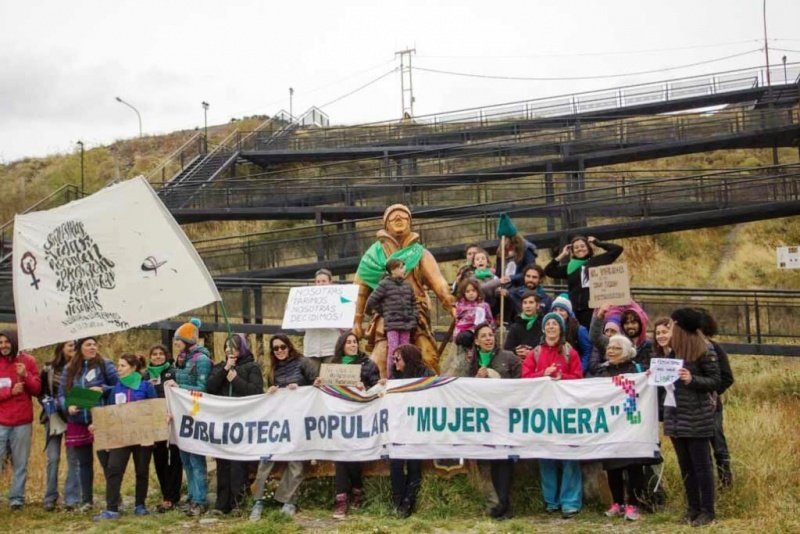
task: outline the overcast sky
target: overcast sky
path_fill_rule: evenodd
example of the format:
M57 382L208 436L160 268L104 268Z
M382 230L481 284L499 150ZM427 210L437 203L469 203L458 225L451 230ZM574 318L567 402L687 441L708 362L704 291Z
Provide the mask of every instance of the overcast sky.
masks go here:
M203 126L202 101L209 101L208 124L227 123L231 118L289 109L289 87L294 87L294 113L299 115L310 106L326 104L386 74L384 78L324 108L333 122L350 124L396 118L401 114L400 79L395 51L415 47L414 67L480 75L531 78L566 78L604 76L662 69L702 62L707 64L649 74L599 79L543 81L476 78L413 70L415 115L763 65L762 0L559 0L488 1L484 0L356 1L156 0L2 0L0 12L0 162L72 150L79 139L94 147L139 134L135 112L114 100L117 95L140 109L145 135ZM800 0L766 0L771 63L781 68L781 56L800 63Z

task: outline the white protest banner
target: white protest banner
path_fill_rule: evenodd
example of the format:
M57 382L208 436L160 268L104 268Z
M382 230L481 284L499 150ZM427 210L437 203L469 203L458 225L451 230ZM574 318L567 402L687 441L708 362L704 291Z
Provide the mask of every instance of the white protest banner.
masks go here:
M30 349L77 338L119 331L165 319L221 299L212 279L193 246L146 180L142 176L102 190L86 198L50 210L15 216L13 256L14 299L21 348Z
M631 299L629 272L626 263L617 263L609 265L589 268L589 282L590 298L589 307L594 308L600 307L604 304L617 305L626 305L630 303Z
M468 378L432 378L391 381L385 395L379 385L364 394L346 387L301 387L294 391L280 390L275 394L240 398L226 398L169 388L166 396L172 417L171 438L182 450L217 457L252 461L267 457L276 461L320 459L360 461L382 458L542 458L583 460L622 457L652 457L658 452L658 429L656 388L648 386L645 374L571 381L554 381L547 378L519 380L492 380Z
M282 325L282 329L297 329L301 330L323 328L352 328L355 312L355 306L358 295L358 285L328 285L297 287L291 289L287 301Z
M777 255L777 267L783 269L800 269L800 247L796 246L792 246L790 247L777 247L776 251Z
M356 386L361 380L361 365L326 364L321 364L319 377L321 381L322 385L329 385Z
M674 383L679 377L679 371L683 366L683 360L670 358L652 358L649 369L650 373L648 380L648 384L658 386L663 386Z

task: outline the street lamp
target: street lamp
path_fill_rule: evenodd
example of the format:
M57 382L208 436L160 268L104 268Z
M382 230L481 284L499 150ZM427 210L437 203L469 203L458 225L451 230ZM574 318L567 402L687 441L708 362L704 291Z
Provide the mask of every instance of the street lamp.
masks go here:
M289 88L290 106L290 122L294 122L293 115L293 97L294 91L292 87Z
M770 87L771 85L771 81L769 59L768 39L767 34L766 4L766 0L763 0L763 16L764 36L765 52L766 68L767 86Z
M209 108L209 103L203 101L201 104L204 110L204 136L205 152L208 153L208 143L207 120L207 112Z
M82 141L78 141L77 144L80 145L80 187L81 197L83 197L85 192L84 185L84 144Z
M139 126L139 136L141 139L142 135L142 123L141 116L139 112L134 106L117 96L116 98L116 102L117 101L129 107L134 110L135 113L137 114Z
M784 74L784 79L785 77L784 84L788 84L787 71L786 67L787 61L787 56L783 54L782 59Z

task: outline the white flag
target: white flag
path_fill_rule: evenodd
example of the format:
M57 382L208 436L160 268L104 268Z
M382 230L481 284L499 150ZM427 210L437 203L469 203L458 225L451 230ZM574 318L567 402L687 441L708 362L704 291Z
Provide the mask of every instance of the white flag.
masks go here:
M165 319L221 299L211 277L193 246L144 177L140 177L102 190L86 198L53 209L15 216L13 248L13 284L20 348L30 349L68 340L120 331Z

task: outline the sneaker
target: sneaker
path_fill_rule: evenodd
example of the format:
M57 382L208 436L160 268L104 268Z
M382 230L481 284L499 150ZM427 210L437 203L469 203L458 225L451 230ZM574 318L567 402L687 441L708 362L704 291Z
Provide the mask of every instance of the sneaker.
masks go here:
M145 505L136 505L134 511L134 515L139 516L145 516L150 514L149 510L147 509Z
M99 515L93 517L92 522L98 522L106 520L116 520L120 518L120 513L107 510L103 510Z
M72 504L66 504L63 508L64 511L67 512L72 512L76 510L76 505Z
M700 527L715 524L715 518L713 515L706 513L700 513L691 523L691 527Z
M56 502L54 501L49 501L44 503L43 507L44 511L49 512L54 512L56 509Z
M547 507L546 509L546 513L549 514L554 514L559 512L560 510L560 508L556 507Z
M344 520L347 514L348 506L348 497L346 493L337 494L335 498L335 506L333 516L334 519Z
M624 511L624 520L635 521L640 519L640 514L636 506L626 505Z
M91 511L93 508L93 504L91 503L84 503L78 508L78 512L82 513L86 513Z
M605 516L612 518L617 517L618 517L623 514L623 511L619 504L615 503L605 512Z
M23 503L19 502L14 502L10 504L10 507L12 511L21 511L23 508Z
M265 507L263 500L257 500L254 505L250 514L249 519L252 522L257 522L261 518L263 511Z
M562 518L565 519L569 519L573 517L578 514L581 510L562 510Z
M358 509L362 507L364 503L364 492L363 488L353 488L351 494L352 492L351 508Z
M187 516L192 517L198 517L202 515L206 512L206 506L195 503L192 503L190 507L186 513Z
M156 512L160 514L169 512L175 509L176 505L174 503L165 500L161 504L157 505Z
M692 523L696 519L697 519L700 514L699 512L688 510L679 522L679 523L688 525Z
M280 512L287 516L291 517L295 515L296 513L296 505L289 503L285 503L282 507Z

